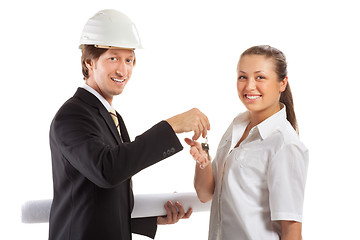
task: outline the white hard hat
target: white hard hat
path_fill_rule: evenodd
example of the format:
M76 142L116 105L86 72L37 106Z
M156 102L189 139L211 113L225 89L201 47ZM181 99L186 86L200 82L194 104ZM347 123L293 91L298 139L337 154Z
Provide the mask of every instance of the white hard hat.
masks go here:
M93 17L88 20L84 27L81 37L80 41L80 45L94 45L101 48L109 48L116 47L114 48L137 49L142 48L138 32L134 23L124 14L116 10L108 9L97 12Z

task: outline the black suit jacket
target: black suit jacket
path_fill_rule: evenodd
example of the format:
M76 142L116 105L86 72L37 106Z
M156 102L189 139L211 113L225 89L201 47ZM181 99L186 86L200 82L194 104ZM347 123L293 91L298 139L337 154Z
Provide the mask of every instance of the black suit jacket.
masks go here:
M52 160L54 194L49 223L49 240L113 240L131 239L131 232L142 234L154 238L156 231L156 218L150 218L130 219L133 206L133 195L131 185L131 177L141 170L182 150L182 146L170 125L165 121L160 122L131 142L122 118L118 115L123 142L120 138L114 123L108 111L96 97L85 89L79 88L73 97L68 100L59 110L53 119L50 129L50 144Z

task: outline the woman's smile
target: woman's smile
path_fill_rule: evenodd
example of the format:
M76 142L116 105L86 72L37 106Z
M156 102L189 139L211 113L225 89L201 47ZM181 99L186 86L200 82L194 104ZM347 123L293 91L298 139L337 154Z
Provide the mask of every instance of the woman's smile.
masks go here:
M254 102L261 98L263 96L259 94L245 94L244 96L247 101L250 102Z

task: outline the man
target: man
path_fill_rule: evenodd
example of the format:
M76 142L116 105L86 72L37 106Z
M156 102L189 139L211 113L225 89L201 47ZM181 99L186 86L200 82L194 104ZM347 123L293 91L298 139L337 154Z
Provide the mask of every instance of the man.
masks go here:
M191 211L185 213L183 207L178 203L176 208L171 202L166 207L167 217L142 218L130 219L133 206L133 196L131 182L131 177L139 171L168 157L182 150L182 146L175 133L194 131L193 139L198 139L202 134L203 138L210 128L207 117L198 110L194 109L161 122L157 124L131 142L124 123L120 115L112 109L111 104L114 96L121 94L130 78L135 62L135 56L134 49L141 47L135 26L127 16L115 10L103 10L88 20L84 28L80 43L82 51L82 69L86 84L75 93L59 110L53 119L50 129L50 143L52 158L54 194L49 223L49 240L62 239L70 240L81 239L88 240L97 239L112 240L131 239L131 233L138 233L154 238L156 231L157 224L175 223L181 218L190 217Z

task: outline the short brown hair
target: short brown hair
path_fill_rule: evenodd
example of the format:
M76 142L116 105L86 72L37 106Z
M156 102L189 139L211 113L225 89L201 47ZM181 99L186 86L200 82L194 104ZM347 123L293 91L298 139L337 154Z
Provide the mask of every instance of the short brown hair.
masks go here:
M100 56L108 50L108 49L101 48L97 48L93 45L82 45L81 48L82 52L81 61L82 67L82 71L84 78L82 79L87 80L89 76L89 71L86 65L86 63L88 63L92 60L98 60Z

